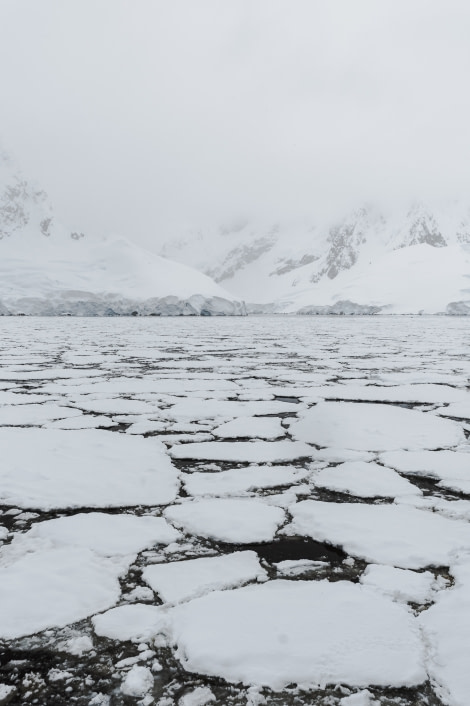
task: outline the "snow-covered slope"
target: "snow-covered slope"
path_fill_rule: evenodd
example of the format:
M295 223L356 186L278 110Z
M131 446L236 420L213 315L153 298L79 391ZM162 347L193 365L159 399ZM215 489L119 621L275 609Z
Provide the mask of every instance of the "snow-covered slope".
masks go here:
M53 315L66 313L87 315L128 314L135 312L141 314L182 315L244 314L244 305L207 276L187 266L171 261L138 247L125 239L92 240L78 232L71 232L56 220L46 194L23 177L6 154L0 152L0 313Z
M271 224L238 223L229 228L194 232L185 237L169 241L161 252L182 262L189 262L213 277L235 295L259 304L259 311L297 311L302 308L305 313L419 313L470 313L470 209L457 203L432 210L418 203L401 211L386 213L372 207L363 207L344 218L319 221L315 224Z

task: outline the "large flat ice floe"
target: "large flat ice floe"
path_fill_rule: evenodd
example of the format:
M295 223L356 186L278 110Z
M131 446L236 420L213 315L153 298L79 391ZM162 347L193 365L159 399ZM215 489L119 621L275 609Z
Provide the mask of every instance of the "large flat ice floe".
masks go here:
M344 402L324 402L316 405L301 415L299 421L292 424L290 430L295 439L321 446L355 450L384 451L399 449L415 450L424 449L435 449L452 447L466 440L460 424L439 418L431 414L388 405Z
M353 461L322 469L313 475L313 482L315 486L350 494L360 497L393 497L408 495L421 495L421 491L406 479L402 478L398 473L373 462Z
M5 428L0 430L0 447L9 449L9 453L0 466L0 503L22 507L48 510L56 508L103 507L117 507L141 504L146 505L167 504L175 499L179 487L178 474L165 452L164 446L157 440L131 437L100 430L84 430L68 431L44 429L21 429Z
M206 557L149 566L144 569L143 578L160 597L164 602L177 602L219 589L235 587L252 580L267 580L267 573L260 565L257 553L250 551L246 551L213 557Z
M263 542L271 540L278 528L285 521L285 514L281 508L268 505L259 500L251 499L217 499L213 498L189 501L167 508L164 512L165 517L178 527L183 528L186 532L224 542L237 543Z
M0 637L15 638L53 627L63 626L110 607L118 601L121 592L118 579L125 573L138 552L157 543L168 543L177 539L180 535L161 518L126 515L109 515L102 513L89 513L60 518L35 524L29 532L15 537L12 543L0 550Z
M459 551L470 551L470 525L466 522L448 519L437 514L404 505L369 505L362 503L336 503L305 500L290 507L293 522L282 531L288 534L307 535L318 541L324 541L343 548L346 552L371 562L388 564L402 568L417 569L429 566L448 566Z
M115 609L94 618L95 631L115 639L140 639L159 632L166 633L170 641L177 646L177 656L187 671L224 678L230 682L263 685L279 691L292 682L311 688L344 683L354 686L380 685L412 686L425 681L424 652L415 618L408 609L377 593L359 585L346 582L314 582L278 580L228 591L217 591L165 611L158 607L134 605Z
M470 453L446 450L439 450L434 452L426 451L416 452L398 451L381 454L381 461L386 465L396 469L402 473L419 476L433 478L439 480L438 485L444 488L454 489L458 492L470 493Z
M277 463L311 456L312 448L307 444L301 442L281 441L265 441L233 442L213 441L215 442L187 443L173 446L170 452L171 458L180 459L209 460L218 461L256 463L266 463L270 462Z
M428 662L428 668L431 676L438 686L438 692L445 703L454 706L467 706L470 690L470 673L468 667L468 656L470 652L470 556L468 555L459 560L452 569L455 579L455 587L439 594L436 604L420 615L420 622L426 639L430 647Z
M237 495L260 489L274 488L278 486L290 486L304 479L310 475L309 471L286 466L253 466L217 472L194 472L181 474L182 483L189 494L195 496L214 496Z

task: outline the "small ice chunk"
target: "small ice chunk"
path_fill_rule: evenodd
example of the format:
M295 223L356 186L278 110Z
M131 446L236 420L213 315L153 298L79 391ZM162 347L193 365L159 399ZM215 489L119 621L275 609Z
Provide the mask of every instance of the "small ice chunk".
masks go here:
M213 693L209 687L198 687L190 692L185 694L178 702L178 706L205 706L211 702L215 701L215 697Z
M154 678L150 668L135 665L127 674L121 685L121 692L128 696L143 697L151 690L154 684Z
M328 566L328 562L302 559L300 560L286 560L279 562L274 565L279 575L286 576L296 576L304 573L308 571L318 570Z
M345 697L340 700L340 706L378 706L379 702L373 698L373 694L367 690L360 690L362 691L350 695Z
M64 648L67 652L73 655L80 656L86 652L90 651L93 647L93 643L90 637L86 635L81 635L76 637L71 638L65 643Z

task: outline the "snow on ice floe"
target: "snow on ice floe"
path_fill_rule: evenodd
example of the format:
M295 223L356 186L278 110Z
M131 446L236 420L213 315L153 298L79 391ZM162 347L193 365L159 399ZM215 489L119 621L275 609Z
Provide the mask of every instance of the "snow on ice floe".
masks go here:
M455 585L452 589L439 593L435 604L421 614L419 620L429 647L428 662L428 670L432 679L437 685L437 690L444 702L456 706L467 706L470 689L470 673L468 667L468 656L470 652L470 557L467 553L450 569L455 578Z
M304 479L310 475L310 471L284 466L248 466L250 467L217 472L202 472L182 473L181 478L186 492L193 496L210 495L219 496L240 494L264 488L271 488L279 486L290 486Z
M244 543L270 541L285 518L284 512L281 508L269 505L259 500L249 498L239 499L214 499L191 500L168 508L164 512L164 517L177 526L192 534L224 542L235 543Z
M116 515L97 512L90 512L68 516L37 523L24 535L18 536L11 546L21 545L27 540L38 538L48 539L56 543L71 546L88 548L104 556L116 556L134 554L154 544L168 544L175 541L180 537L180 533L167 523L163 517L143 516L137 516L129 514Z
M93 617L92 621L94 629L97 635L120 641L126 641L130 640L141 641L150 639L161 631L165 625L166 615L162 607L139 603L131 605L123 605Z
M176 655L189 672L221 677L230 682L268 686L278 691L295 682L305 688L323 687L329 684L346 683L351 686L383 685L392 686L412 686L425 681L424 652L415 618L406 608L377 592L356 584L345 582L278 580L231 590L214 592L167 609L139 604L115 608L93 618L96 634L119 640L147 640L157 634L165 634L168 640L177 647Z
M369 384L361 385L351 383L338 385L326 386L321 390L321 395L326 399L355 400L379 402L388 402L429 404L460 403L465 401L468 396L467 390L455 388L444 384L413 384L393 386L382 386Z
M84 618L98 611L106 609L116 603L120 595L119 576L125 568L111 560L104 559L88 549L76 548L49 548L45 545L41 550L38 545L33 553L26 554L8 566L0 566L0 636L5 639L11 639L34 633L52 627L60 627Z
M470 453L447 450L427 451L396 451L381 454L380 459L382 463L403 473L413 475L433 478L437 479L439 486L464 493L470 493Z
M96 430L67 431L46 429L21 429L5 428L0 430L0 446L11 450L0 467L0 503L22 507L49 510L55 508L80 507L116 507L120 506L166 504L175 500L179 487L178 474L165 452L163 444L152 438L146 439Z
M143 578L160 597L165 602L178 602L201 595L210 591L238 586L249 581L267 579L267 575L260 565L257 554L252 551L244 551L220 556L199 558L162 564L155 564L147 567L142 571Z
M187 671L221 677L229 681L264 685L279 690L292 682L310 687L341 683L360 686L384 684L395 686L420 684L426 678L423 663L423 650L414 618L406 609L381 595L347 582L311 582L276 580L262 585L212 593L176 607L169 612L169 630L172 639L178 646L177 655Z
M389 497L393 498L404 495L421 495L421 490L389 468L385 468L374 462L352 461L335 466L321 469L312 476L312 480L315 486L350 494L360 497Z
M0 426L40 426L46 422L61 419L77 417L81 415L81 411L70 407L62 406L52 402L39 403L16 405L5 405L0 408Z
M449 566L454 556L461 550L470 550L470 526L467 522L449 519L438 514L405 505L369 505L362 503L336 503L306 500L293 505L290 509L294 521L284 529L282 533L306 535L318 541L323 541L341 547L348 553L374 563L381 563L403 568L418 569L430 566Z
M172 458L179 459L256 463L266 463L270 462L277 463L311 456L312 449L307 443L287 441L263 441L229 442L219 441L195 443L189 443L173 446L169 452Z
M282 427L280 418L270 417L240 417L219 426L211 432L217 437L224 438L257 438L270 440L279 438L285 435L285 429Z
M180 535L161 518L126 515L108 515L101 513L86 513L36 523L31 530L22 535L16 535L11 544L0 550L0 637L15 638L53 627L60 627L87 617L116 603L120 595L119 577L125 573L138 552L156 543L170 543Z
M321 446L345 449L372 451L385 451L399 449L435 449L455 446L465 441L464 432L458 423L439 418L431 414L388 405L344 402L322 402L300 415L300 420L291 424L290 431L294 438Z
M436 580L433 574L429 571L419 572L387 566L374 564L369 564L360 579L361 584L376 589L393 598L400 601L418 603L425 603L433 599L433 592L436 587Z
M470 401L468 398L467 400L450 404L446 407L443 407L436 410L436 414L446 417L452 417L457 419L470 420ZM467 392L467 399L469 396Z
M193 421L211 419L226 421L243 416L259 416L298 412L299 405L291 402L271 401L236 401L220 399L200 399L188 398L175 403L170 409L165 411L167 417L171 419Z

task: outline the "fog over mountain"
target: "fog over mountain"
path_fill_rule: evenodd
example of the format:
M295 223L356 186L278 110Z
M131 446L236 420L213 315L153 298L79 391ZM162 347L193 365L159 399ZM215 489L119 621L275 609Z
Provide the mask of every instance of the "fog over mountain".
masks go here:
M444 199L466 199L470 174L469 94L466 89L470 52L468 37L470 6L462 0L367 1L322 3L308 0L217 1L105 0L62 3L51 0L3 0L0 9L0 72L2 91L0 135L30 176L46 188L63 220L76 230L127 236L156 251L171 236L183 235L189 228L217 227L238 218L267 223L301 218L316 223L319 210L337 221L366 201L424 200L432 208Z

